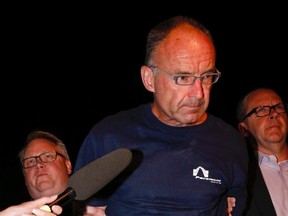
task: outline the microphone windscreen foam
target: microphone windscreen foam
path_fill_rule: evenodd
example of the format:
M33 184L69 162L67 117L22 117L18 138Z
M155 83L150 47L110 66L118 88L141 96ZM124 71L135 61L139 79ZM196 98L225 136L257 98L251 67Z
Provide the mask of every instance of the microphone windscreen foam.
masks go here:
M77 171L69 177L68 186L66 187L71 187L75 190L76 194L75 200L85 200L97 192L101 189L111 181L118 175L128 166L132 159L132 152L128 149L120 148L105 155L88 164Z

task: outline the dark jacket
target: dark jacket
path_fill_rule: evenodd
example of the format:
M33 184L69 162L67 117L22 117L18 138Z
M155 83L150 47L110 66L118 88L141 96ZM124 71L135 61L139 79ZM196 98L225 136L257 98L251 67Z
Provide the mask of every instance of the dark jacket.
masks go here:
M249 154L250 162L249 160L248 181L248 198L247 209L244 215L249 216L277 216L274 207L267 187L260 168L258 164L258 158L251 146L248 146ZM236 200L236 204L237 206L237 202Z

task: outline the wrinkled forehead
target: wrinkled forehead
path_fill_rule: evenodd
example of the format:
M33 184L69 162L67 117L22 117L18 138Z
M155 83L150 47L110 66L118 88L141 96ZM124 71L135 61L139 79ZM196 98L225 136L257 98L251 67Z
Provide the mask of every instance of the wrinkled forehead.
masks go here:
M279 95L273 91L271 90L259 90L250 94L247 98L247 106L248 108L260 106L265 105L273 105L282 102L282 101Z

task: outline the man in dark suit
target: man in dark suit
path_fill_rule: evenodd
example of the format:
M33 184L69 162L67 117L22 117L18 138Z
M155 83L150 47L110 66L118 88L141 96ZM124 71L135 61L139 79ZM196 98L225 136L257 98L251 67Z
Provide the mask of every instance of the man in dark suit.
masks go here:
M238 127L242 135L247 138L250 159L249 163L248 184L248 198L247 209L245 215L252 216L281 216L288 215L288 204L287 200L288 194L288 157L287 134L288 128L287 105L283 103L281 97L272 89L261 88L252 91L242 98L237 108L237 117L239 121Z

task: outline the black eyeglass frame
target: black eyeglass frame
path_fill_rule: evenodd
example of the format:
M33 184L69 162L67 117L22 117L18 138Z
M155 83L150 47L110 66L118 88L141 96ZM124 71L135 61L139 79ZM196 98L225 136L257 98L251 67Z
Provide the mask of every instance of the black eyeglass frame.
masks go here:
M251 116L251 115L255 113L257 117L264 117L270 115L271 111L271 109L274 109L278 114L287 112L288 108L288 104L282 103L283 102L270 106L258 106L254 108L243 117L242 121L243 121L247 118ZM264 108L269 108L269 110L268 114L263 115L259 115L258 112ZM278 107L279 105L283 105L284 111L279 113L276 109L277 105Z
M39 158L42 163L48 163L52 162L56 160L58 155L64 158L65 159L66 159L64 155L56 151L46 151L48 152L44 152L37 156L33 156L31 157L25 158L22 160L21 161L21 165L23 169L27 169L33 167L37 165L37 159ZM42 160L41 156L45 155L46 154L48 153L53 153L55 157L54 159L50 161L46 161L46 162ZM29 166L28 167L24 165L24 161L30 159L31 159L34 158L35 163L34 161L33 165Z

